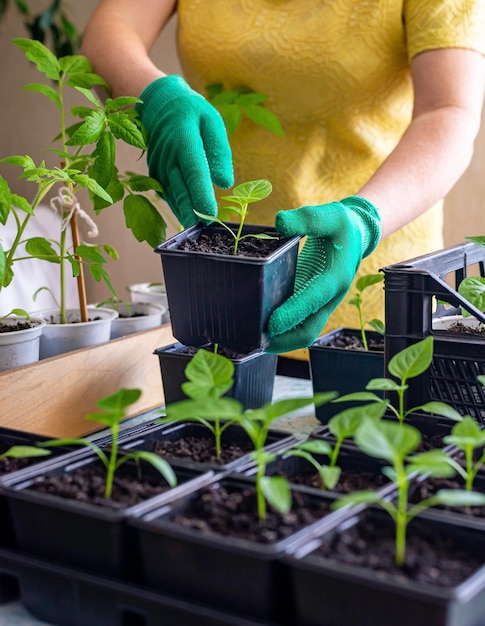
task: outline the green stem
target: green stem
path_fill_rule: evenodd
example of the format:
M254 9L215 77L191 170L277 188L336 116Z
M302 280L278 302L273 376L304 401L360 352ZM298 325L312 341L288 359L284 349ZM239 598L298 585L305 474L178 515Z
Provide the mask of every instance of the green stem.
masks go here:
M214 432L215 444L216 456L219 460L221 453L221 437L222 435L220 419L216 418L214 422Z
M258 517L260 521L264 520L266 516L266 502L263 491L261 487L261 481L264 476L265 470L265 465L262 463L258 463L257 475L256 480L257 505Z
M105 490L105 498L107 499L111 498L113 484L116 467L116 463L118 454L118 438L119 426L120 425L116 424L111 427L111 448L109 460L107 470L106 485Z
M357 306L359 319L359 323L361 332L361 336L363 345L365 351L368 351L368 346L365 329L364 326L365 326L363 318L362 309L360 303Z
M243 207L242 205L242 211L240 220L238 228L235 239L234 251L234 255L237 255L238 247L239 243L242 233L243 226L246 218L248 205L246 203Z
M405 471L401 459L395 462L395 468L397 477L398 491L398 499L395 523L396 529L396 533L395 537L396 547L395 556L397 565L401 566L405 563L406 547L407 514L408 492L408 481L406 480Z

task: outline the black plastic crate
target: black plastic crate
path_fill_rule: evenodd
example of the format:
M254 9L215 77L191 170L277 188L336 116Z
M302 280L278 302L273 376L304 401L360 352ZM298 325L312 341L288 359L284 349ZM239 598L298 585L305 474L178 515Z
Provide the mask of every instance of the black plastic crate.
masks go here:
M448 403L461 413L470 415L483 425L485 421L485 388L478 383L477 376L485 374L485 337L475 334L433 329L433 320L440 316L460 313L461 306L485 325L485 313L479 311L459 294L457 290L460 283L467 275L478 274L485 277L485 248L470 242L461 244L404 262L384 267L385 283L385 317L386 323L385 346L386 371L390 359L400 351L430 335L434 336L434 352L431 366L423 375L409 380L409 388L406 395L406 408L417 406L427 401L438 400Z

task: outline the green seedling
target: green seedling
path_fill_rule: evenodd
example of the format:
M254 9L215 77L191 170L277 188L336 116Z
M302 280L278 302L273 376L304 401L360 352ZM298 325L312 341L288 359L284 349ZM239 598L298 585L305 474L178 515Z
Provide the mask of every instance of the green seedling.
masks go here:
M465 490L441 490L431 497L411 506L408 497L411 479L422 475L445 478L454 475L455 471L446 452L442 450L433 450L421 453L415 452L421 440L421 433L413 426L382 420L364 420L354 437L354 441L361 450L370 456L388 461L391 465L383 468L383 473L395 482L397 490L396 496L391 498L370 490L357 491L341 497L335 505L335 509L350 505L374 504L381 507L390 515L395 527L395 559L398 566L405 564L406 552L407 529L409 524L414 518L427 509L440 505L455 506L473 506L485 504L485 495Z
M482 312L485 312L485 278L481 276L471 276L463 278L458 287L458 293L472 304L477 309ZM485 246L485 236L470 236L465 238L466 239L480 246ZM464 317L470 317L471 315L467 310L461 307L461 312Z
M233 135L239 127L244 115L248 117L252 122L265 128L283 139L285 135L277 116L264 105L269 96L264 94L255 92L249 88L241 87L228 90L224 90L222 84L214 84L206 87L207 96L210 103L218 110L222 117L229 135Z
M81 242L72 246L68 246L67 231L75 218L90 220L78 204L76 195L82 189L88 190L96 213L124 198L123 207L126 223L138 241L147 241L152 248L164 240L166 224L156 207L144 193L162 192L160 184L149 177L132 174L120 178L116 164L116 141L120 140L143 150L147 149L143 130L131 105L139 101L135 98L122 97L101 102L95 95L95 87L107 87L102 78L94 73L86 57L77 54L58 58L41 42L19 37L12 42L20 48L46 81L25 86L25 90L38 93L50 100L56 108L59 116L58 148L52 149L58 160L58 166L50 167L43 161L37 165L29 155L8 156L0 161L22 168L23 172L20 177L34 184L36 189L27 198L13 193L5 179L0 176L0 223L4 225L9 217L16 223L16 231L11 248L0 252L0 290L10 284L14 276L15 263L29 259L35 259L59 265L59 294L50 292L60 311L60 321L65 322L66 281L70 275L74 278L82 277L82 270L86 269L97 282L103 281L112 294L117 295L105 267L108 260L117 258L119 253L110 245ZM40 237L25 238L24 232L36 209L55 190L57 196L50 200L51 206L61 214L60 236L55 239ZM69 92L82 99L83 104L69 108L67 102ZM96 229L91 220L88 230L94 236Z
M131 459L138 461L145 461L149 463L159 471L171 487L176 486L176 477L173 470L166 460L155 453L144 451L134 451L119 456L119 431L120 423L126 416L126 408L138 400L141 395L141 389L121 389L116 392L99 400L96 404L103 411L88 414L84 417L88 420L102 423L109 428L111 436L111 443L108 455L97 443L85 438L67 438L50 440L36 444L42 447L49 447L63 445L76 445L89 447L95 452L103 464L106 470L105 498L111 498L113 483L116 471L126 462Z
M366 351L368 350L368 344L365 330L365 326L368 325L379 334L384 335L385 330L383 322L380 319L364 320L363 313L363 292L370 286L383 282L384 278L383 274L368 274L359 278L356 283L356 292L348 302L351 305L356 307L358 312L360 333L363 346Z
M247 410L240 414L238 422L248 435L253 445L251 456L256 465L256 488L258 517L260 521L264 521L266 514L266 504L268 503L279 512L284 514L290 510L292 500L290 482L283 476L266 476L266 467L281 453L265 450L269 430L275 420L289 413L304 407L312 403L317 407L330 401L336 396L336 392L316 393L313 397L285 399L272 403L268 403L259 409ZM288 453L292 449L285 449L284 454Z
M288 451L285 451L285 455L301 457L307 460L318 472L324 489L333 489L338 482L341 474L341 469L338 465L338 460L343 442L353 437L362 423L362 407L352 407L333 416L328 423L328 427L331 433L335 438L333 445L328 441L320 440L307 440L297 444ZM387 408L381 403L372 403L366 406L366 418L379 420ZM329 460L327 464L319 463L314 454L327 456Z
M444 437L444 443L453 445L463 452L465 461L464 467L459 462L454 462L454 466L456 470L465 480L465 488L472 491L475 478L485 462L485 432L471 416L467 415L459 422L453 426L450 435ZM475 452L481 450L482 452L476 461L475 459Z
M245 409L242 404L233 398L223 397L233 384L234 364L224 356L200 348L189 362L185 370L188 381L182 384L182 389L189 398L166 406L167 417L160 419L160 423L171 423L189 421L197 422L206 426L215 438L216 454L220 457L222 433L231 425L239 424L249 436L253 446L252 457L257 464L256 481L259 519L264 519L266 515L266 500L280 512L286 512L291 505L291 493L288 481L282 477L265 477L266 465L275 459L276 455L265 450L269 430L275 419L313 403L317 406L331 400L337 395L333 392L318 394L312 397L289 399L267 404L256 410Z
M389 378L378 378L370 380L366 387L367 391L348 394L337 398L334 402L350 401L380 402L395 415L401 425L403 424L407 416L414 412L419 411L444 417L457 421L462 419L461 414L448 404L438 401L433 401L405 410L405 394L408 387L407 381L424 373L431 365L433 353L433 337L429 336L424 339L407 347L392 357L388 364L388 371L396 380ZM388 393L393 392L397 394L398 398L397 407L391 404L389 399L380 397L373 391L380 391Z
M238 419L241 413L241 404L235 400L224 396L234 384L234 364L228 359L214 351L199 349L188 363L185 369L185 374L187 381L182 384L182 390L189 399L166 405L166 417L158 420L159 423L196 422L201 424L211 432L214 438L216 457L220 458L222 446L222 436L225 430Z
M272 191L272 185L267 179L261 179L242 183L234 187L232 195L223 196L222 200L234 203L220 209L217 217L204 214L194 211L199 218L208 222L216 222L225 228L231 235L234 239L234 247L233 254L237 255L239 245L240 241L246 238L269 239L276 239L276 237L263 233L259 233L242 235L244 225L248 212L249 204L262 200L269 196ZM236 214L238 217L238 226L235 233L226 222L230 214Z

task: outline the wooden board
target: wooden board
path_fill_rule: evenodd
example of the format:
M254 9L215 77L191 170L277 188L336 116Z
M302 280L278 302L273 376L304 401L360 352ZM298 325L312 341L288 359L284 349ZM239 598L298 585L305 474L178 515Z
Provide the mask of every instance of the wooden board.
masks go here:
M153 352L157 348L174 342L170 323L156 329L135 333L89 348L78 350L0 373L0 426L55 437L65 437L78 436L101 429L103 425L83 419L85 414L97 410L96 401L122 388L138 388L142 390L141 398L131 408L129 417L148 411L164 404L163 389L158 358Z

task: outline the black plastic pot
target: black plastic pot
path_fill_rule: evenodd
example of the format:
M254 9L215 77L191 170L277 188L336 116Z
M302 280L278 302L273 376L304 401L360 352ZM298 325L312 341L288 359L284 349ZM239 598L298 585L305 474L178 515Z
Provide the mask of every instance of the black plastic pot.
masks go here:
M449 588L436 586L426 582L406 580L389 574L378 573L366 568L343 563L335 559L319 556L317 551L321 545L330 543L337 534L344 533L354 524L358 523L360 516L355 516L329 530L317 534L308 542L293 549L292 554L282 559L290 571L296 608L295 624L300 626L376 626L477 626L485 621L485 570L483 566L466 580L457 586ZM465 528L447 521L429 519L425 513L411 522L407 533L413 528L426 527L434 534L443 533L462 547L468 555L479 556L485 563L485 534L482 529ZM385 524L389 523L389 515L379 510L371 513ZM375 537L381 536L377 529Z
M31 473L28 478L5 480L6 489L5 494L9 501L17 549L62 564L87 568L95 573L126 577L136 576L136 572L131 568L133 543L130 539L129 529L125 523L127 516L141 514L157 503L161 503L199 483L204 483L208 480L209 474L187 468L182 468L172 465L177 477L177 486L170 490L161 474L151 465L142 461L136 463L129 461L121 466L116 475L137 477L141 474L155 485L159 485L164 489L160 494L129 508L113 509L78 500L66 499L58 495L37 492L31 489L34 481L42 481L43 477L65 474L94 463L99 463L96 455L92 454L81 459L77 456L67 460L63 458L49 465L44 464L37 474Z
M279 624L293 625L291 597L289 593L287 575L279 562L287 547L295 537L301 537L311 529L326 524L328 519L340 513L331 513L282 540L264 544L236 537L230 537L203 529L204 523L202 517L200 529L191 529L171 521L173 515L184 510L196 496L194 492L140 518L131 518L128 523L135 529L142 558L140 569L144 577L144 583L150 588L194 602L204 602L218 609L229 610L246 617L274 621ZM210 488L216 490L225 485L241 490L246 488L254 489L254 481L247 477L226 476L214 483ZM328 506L334 500L328 495L305 494L306 501ZM234 517L240 512L235 509Z
M338 391L340 395L363 391L370 379L384 377L384 352L347 349L323 345L343 334L360 337L360 330L348 328L339 328L318 338L309 348L310 368L311 378L314 392ZM346 409L359 404L354 402L339 402L337 403L327 403L316 408L316 418L324 424L335 414ZM366 331L367 336L379 339L380 335L374 332Z
M263 349L268 345L267 324L270 314L293 293L299 237L282 238L280 247L268 257L262 258L193 252L178 249L181 243L187 239L197 240L203 232L224 232L224 227L217 225L204 226L199 223L177 234L156 248L155 252L160 253L170 313L173 334L176 339L187 346L198 346L215 343L245 355L256 349ZM265 233L275 236L279 235L273 227L246 225L242 233Z
M256 350L246 355L241 355L230 359L234 366L234 385L225 395L235 399L242 403L245 409L251 409L258 408L272 400L278 355L266 353L260 350ZM175 343L168 346L158 348L155 352L159 359L165 401L165 405L188 398L181 389L182 383L186 382L185 369L188 363L194 355L194 350L180 343Z
M183 438L192 437L196 438L203 437L212 437L210 431L202 424L195 422L182 422L173 424L159 425L153 424L141 427L135 431L119 439L123 450L142 450L153 451L158 443L169 442L175 442ZM240 457L227 463L197 462L185 460L177 457L171 457L167 454L163 456L170 462L175 462L179 465L189 467L201 471L241 471L245 468L254 464L251 458L252 445L249 437L241 426L235 424L229 426L222 435L223 444L248 447L248 451ZM268 432L266 450L271 451L285 447L291 442L295 442L295 437L291 433L271 428Z
M256 621L228 611L218 610L204 603L193 603L109 577L101 577L81 569L56 565L49 561L21 553L0 549L0 577L7 576L18 584L22 590L21 601L31 615L45 623L67 626L173 626L276 626L267 622Z

